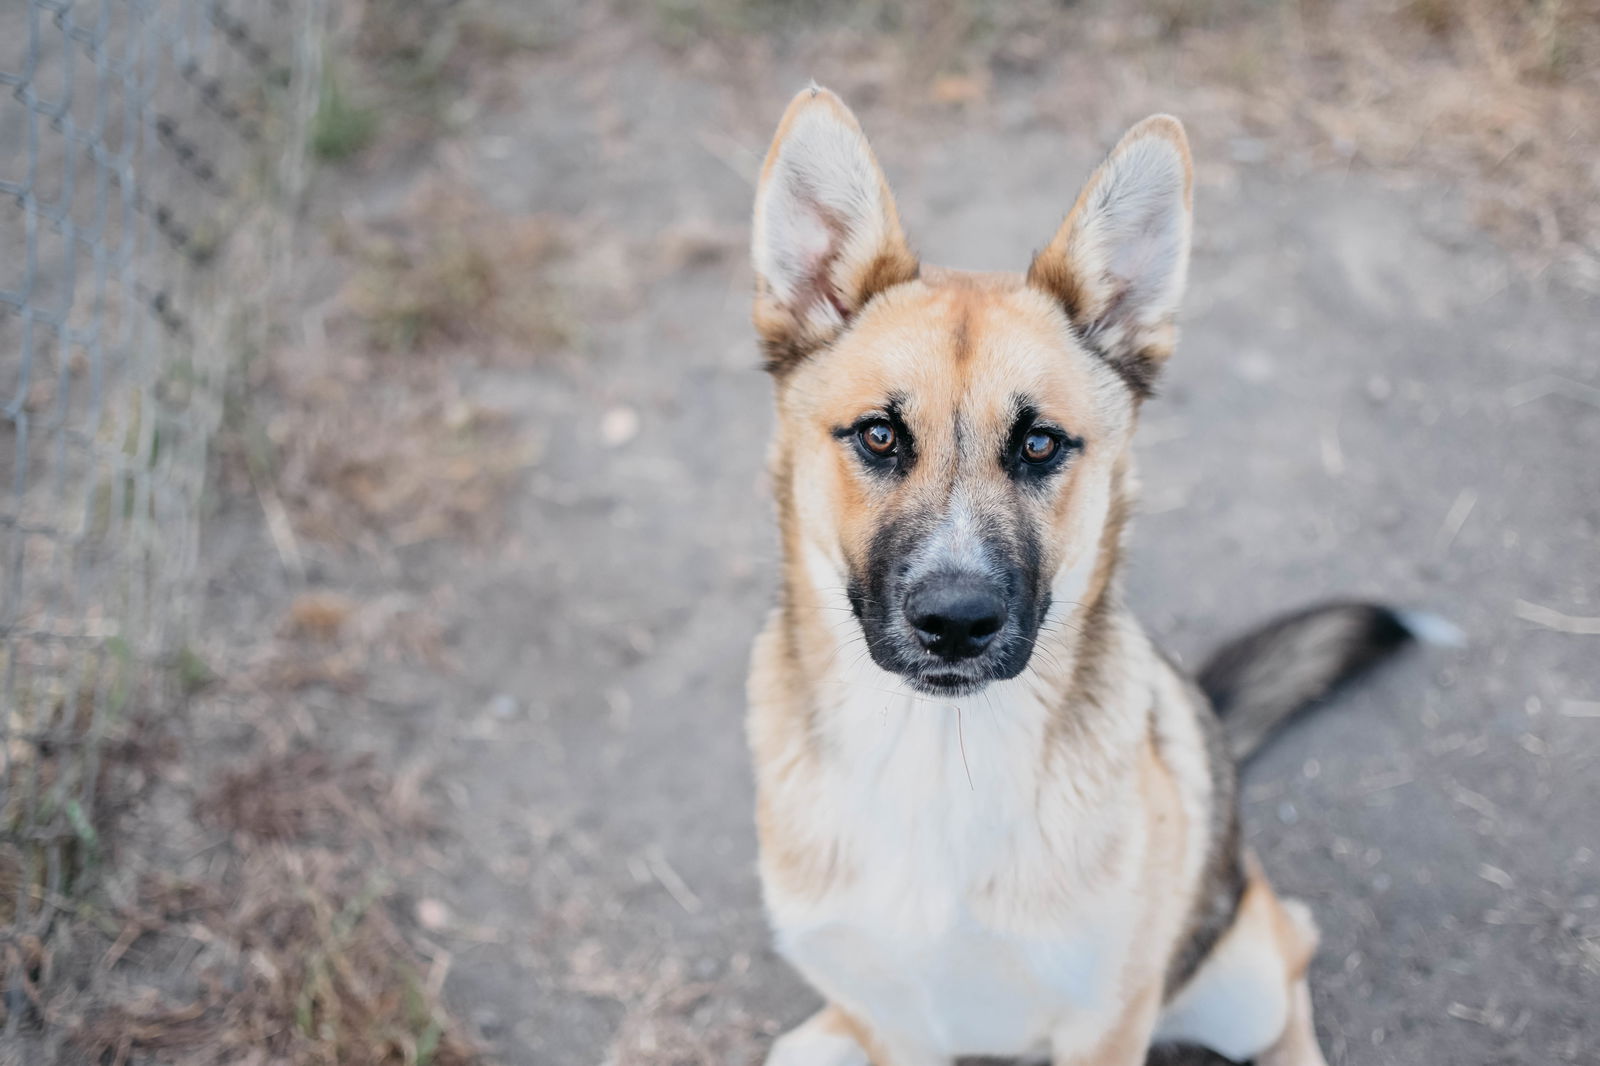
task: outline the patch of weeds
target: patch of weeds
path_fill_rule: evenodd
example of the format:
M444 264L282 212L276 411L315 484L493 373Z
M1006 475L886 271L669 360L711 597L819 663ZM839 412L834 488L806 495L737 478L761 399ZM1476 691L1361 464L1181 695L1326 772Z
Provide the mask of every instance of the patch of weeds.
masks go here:
M440 343L466 341L483 320L484 312L496 289L494 268L484 250L467 235L456 231L437 234L414 252L399 242L377 238L363 249L364 271L356 276L350 302L366 324L369 343L380 350L410 351Z
M0 807L0 931L19 919L19 904L31 923L43 919L65 920L88 911L106 856L105 837L160 757L161 726L147 718L128 720L123 717L135 691L148 698L151 677L124 639L113 635L102 642L99 654L83 653L77 673L57 659L50 674L34 674L15 690L13 703L0 711L9 714L10 743L0 757L11 784ZM16 988L5 974L18 964L16 956L7 957L6 938L0 934L0 987ZM0 1027L4 1024L6 1004L0 1004Z
M381 100L386 126L397 132L390 140L422 143L446 131L452 106L481 76L495 76L495 68L516 53L549 47L552 37L532 14L514 6L501 10L482 4L457 0L360 0L350 6L346 32L340 35L349 42L345 56L351 68L358 73L370 99Z
M490 410L443 396L401 401L387 410L371 408L356 416L361 404L353 397L345 414L303 425L279 488L304 534L337 543L356 544L382 542L396 547L451 537L488 536L495 530L512 482L529 461L529 447L513 426Z
M10 927L16 918L16 906L20 895L34 879L29 873L27 860L21 847L17 844L0 838L0 926ZM0 962L0 978L5 975L5 966Z
M237 479L239 484L246 485L252 482L269 484L279 466L278 450L269 434L259 408L259 398L246 372L230 378L223 395L224 413L214 446L219 457L219 464L228 477Z
M837 0L654 0L651 11L657 37L668 47L684 48L710 37L736 37L760 34L782 35L839 29L870 35L918 32L926 23L981 22L989 9L1003 6L992 0L945 0L919 5L898 4L887 0L867 0L855 3Z
M371 145L378 133L379 121L377 110L356 103L343 86L342 78L330 67L324 74L317 108L311 120L310 147L316 158L329 163L344 162L358 155Z
M540 22L514 21L504 15L470 9L463 12L457 24L457 44L461 52L476 61L504 61L517 55L547 51L557 44L557 36L551 28Z
M460 14L458 0L365 0L357 6L353 38L357 53L371 62L414 75L431 76L454 45Z
M0 1000L0 1025L11 1031L13 1024L37 1017L41 989L50 984L53 958L51 948L37 935L18 933L0 944L0 980L7 992ZM16 888L7 884L7 855L0 845L0 889ZM15 900L0 899L0 915L8 925L12 919L5 910ZM14 1019L13 1012L21 1016Z
M391 916L392 892L381 878L356 875L330 856L303 857L268 849L240 860L226 889L180 883L145 886L133 929L147 946L161 940L204 945L196 962L199 991L191 996L161 995L149 988L91 1007L74 1024L70 1039L88 1062L157 1061L209 1066L246 1061L267 1061L295 1066L469 1066L480 1057L439 1004L438 988L429 982L429 968Z
M176 652L173 665L174 673L181 692L185 697L192 696L218 680L218 674L190 647L185 645Z
M370 757L336 760L316 748L301 747L281 755L263 755L250 766L223 774L200 808L207 822L235 836L261 842L314 842L331 845L356 833L371 841L384 841L397 834L422 835L432 825L410 788L414 783L382 773Z
M1557 83L1578 82L1586 79L1592 84L1600 70L1600 3L1595 0L1542 0L1533 5L1533 14L1528 27L1529 43L1526 48L1525 68L1530 75L1542 77Z
M1462 19L1462 0L1404 0L1400 8L1402 15L1436 37L1444 38L1460 27Z
M455 105L464 98L507 99L514 95L506 83L507 61L517 54L542 51L554 46L558 36L547 18L516 3L487 3L480 0L354 0L340 6L340 23L310 134L314 157L331 164L345 161L362 154L417 148L448 132L459 119ZM500 91L484 91L485 83L499 86Z
M244 769L229 774L194 806L203 823L227 829L200 880L169 875L147 876L138 882L131 900L108 908L104 932L115 944L98 955L111 978L63 1018L76 1051L88 1062L169 1062L186 1066L216 1066L254 1060L294 1066L470 1066L479 1056L439 1000L447 959L410 935L389 873L416 847L426 810L422 780L386 777L368 759L341 760L304 745L286 755L261 754ZM138 984L153 958L186 960L161 989Z
M1158 31L1164 36L1172 38L1194 29L1213 29L1240 25L1247 22L1276 17L1281 14L1283 6L1282 0L1144 0L1143 9L1156 20Z
M351 235L346 243L359 262L344 294L346 303L363 324L369 345L381 351L415 351L445 344L474 344L486 348L540 354L572 342L575 328L550 269L566 252L559 233L549 220L539 217L507 217L456 190L432 187L417 197L403 216L390 220L384 228Z

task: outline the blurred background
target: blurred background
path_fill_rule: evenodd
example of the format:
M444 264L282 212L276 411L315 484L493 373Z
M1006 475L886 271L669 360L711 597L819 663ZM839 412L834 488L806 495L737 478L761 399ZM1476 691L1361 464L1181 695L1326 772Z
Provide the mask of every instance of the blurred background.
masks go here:
M747 647L774 595L776 557L763 465L770 404L748 320L747 217L755 174L782 106L813 77L839 92L861 115L924 258L961 267L1021 270L1058 224L1092 166L1130 123L1157 109L1183 117L1196 149L1198 223L1183 343L1140 431L1144 494L1127 575L1134 604L1157 637L1183 660L1264 615L1320 597L1358 594L1439 611L1468 633L1466 648L1419 651L1284 737L1246 775L1246 831L1284 891L1310 900L1325 930L1312 987L1332 1063L1591 1062L1600 1026L1600 6L1592 0L936 0L926 3L741 0L563 3L552 0L6 0L0 7L0 969L0 1063L752 1064L816 999L769 949L756 883L742 693Z

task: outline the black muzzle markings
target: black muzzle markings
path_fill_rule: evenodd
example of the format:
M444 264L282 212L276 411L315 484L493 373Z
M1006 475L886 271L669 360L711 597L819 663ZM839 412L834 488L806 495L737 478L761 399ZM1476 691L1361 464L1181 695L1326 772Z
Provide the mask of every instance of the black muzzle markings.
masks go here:
M902 677L912 688L930 695L957 696L978 691L990 682L1017 677L1027 666L1050 601L1044 576L1038 535L1018 508L1006 515L955 519L972 523L962 550L951 551L946 543L952 518L948 503L943 514L933 508L886 522L873 539L860 572L850 579L849 597L875 664Z

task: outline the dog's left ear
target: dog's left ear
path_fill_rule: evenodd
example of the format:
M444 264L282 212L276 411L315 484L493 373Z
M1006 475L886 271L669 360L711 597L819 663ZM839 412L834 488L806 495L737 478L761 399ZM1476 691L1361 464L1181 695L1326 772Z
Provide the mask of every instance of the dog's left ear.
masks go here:
M1175 317L1184 291L1189 253L1192 210L1192 163L1183 126L1172 116L1154 115L1133 127L1089 180L1056 236L1032 261L1027 282L1057 298L1089 346L1109 362L1141 398L1149 395L1159 370L1172 352L1176 337Z
M764 162L755 203L752 251L758 286L754 319L766 349L768 369L779 374L833 339L876 293L917 276L919 264L907 245L887 182L853 113L832 93L815 85L798 93L786 111Z

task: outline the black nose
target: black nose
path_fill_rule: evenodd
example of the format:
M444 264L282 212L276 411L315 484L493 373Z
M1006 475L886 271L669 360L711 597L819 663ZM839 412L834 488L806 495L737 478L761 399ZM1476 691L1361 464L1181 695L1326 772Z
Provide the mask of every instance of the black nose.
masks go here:
M986 578L974 575L942 574L923 579L912 591L906 600L906 614L921 644L936 655L952 661L976 656L989 644L1004 624L1006 617L1005 601Z

